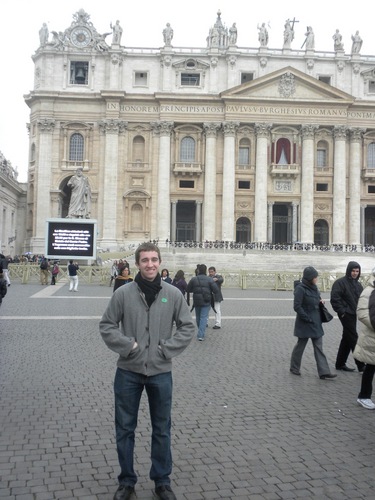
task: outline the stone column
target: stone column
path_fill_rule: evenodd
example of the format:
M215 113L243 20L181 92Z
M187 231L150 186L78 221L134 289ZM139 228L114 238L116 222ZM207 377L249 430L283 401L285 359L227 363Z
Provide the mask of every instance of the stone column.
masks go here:
M119 136L127 127L127 122L114 119L110 119L98 122L100 132L105 134L105 153L102 198L103 202L102 206L103 212L101 219L103 221L101 245L106 248L112 248L118 245L116 237L117 231L118 185L118 172L119 168L118 163Z
M203 126L205 132L206 138L205 167L204 198L203 227L203 240L213 241L217 239L216 230L216 167L217 133L221 126L221 123L215 122L211 123L204 123Z
M272 243L273 237L272 239L273 232L272 234L273 222L273 209L274 203L272 202L268 202L268 208L267 227L267 241L271 243Z
M51 217L51 176L53 152L53 134L56 123L53 119L44 118L37 120L37 125L39 129L39 146L37 149L39 153L37 165L37 170L36 181L34 184L34 201L33 226L34 230L33 235L33 249L34 253L45 253L44 247L46 226L46 219Z
M196 228L196 234L195 241L200 242L201 240L201 224L202 216L201 218L202 210L202 202L200 201L196 201L196 214L195 218Z
M176 215L177 205L177 201L173 200L171 202L171 209L172 207L171 214L171 236L170 238L172 242L176 241L176 222L177 218Z
M352 245L361 245L361 209L360 205L361 193L361 161L362 139L365 129L353 128L350 131L350 142L349 165L349 220L349 234L348 243Z
M333 190L333 237L332 244L346 244L346 184L346 147L347 127L339 125L341 126L335 126L333 133L335 142L334 145L334 167Z
M294 243L297 241L298 237L298 207L297 203L293 202L292 203L292 243Z
M272 127L272 124L266 123L255 123L255 131L257 136L256 155L256 166L255 189L255 206L254 229L254 242L263 243L267 242L267 217L265 216L267 213L267 183L268 175L267 171L268 167L268 148L269 132Z
M363 247L366 243L365 230L365 213L366 205L361 205L360 210L361 215L360 226L360 240Z
M160 241L165 241L170 239L170 214L171 210L170 203L170 180L171 158L171 135L174 124L173 122L161 121L163 122L152 122L151 125L153 128L155 134L159 134L159 154L158 177L157 206L157 213L158 217L157 222L157 231L155 237Z
M300 223L301 239L300 237L302 243L311 244L314 242L314 219L313 215L314 209L314 152L315 148L314 139L315 132L319 126L315 125L303 125L301 129L303 143L302 148L302 162L301 185L301 219Z
M236 132L239 126L239 122L223 122L224 138L224 155L223 178L222 214L222 240L227 241L232 241L236 238L234 236L235 226L234 222L235 202L235 140Z

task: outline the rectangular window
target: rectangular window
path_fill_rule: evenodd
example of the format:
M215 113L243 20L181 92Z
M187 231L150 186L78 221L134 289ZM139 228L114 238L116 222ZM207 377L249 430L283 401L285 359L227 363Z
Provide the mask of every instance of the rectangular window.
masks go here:
M368 193L371 194L375 193L375 185L369 185L368 188Z
M195 183L194 181L190 180L180 180L179 183L179 187L182 188L194 189Z
M181 74L181 85L184 86L199 86L200 84L200 74L182 73Z
M375 93L375 81L369 81L369 93Z
M249 148L247 147L240 147L239 150L239 165L249 165Z
M254 79L254 74L252 73L241 73L241 84L251 81Z
M148 84L148 73L146 72L135 72L134 75L134 86L147 86Z
M88 85L89 63L84 61L71 61L70 66L70 84L79 85Z
M318 149L317 152L317 166L320 167L326 167L327 165L327 157L326 150L324 149Z
M244 189L249 190L250 188L250 181L239 180L238 183L238 189Z
M328 184L326 183L317 183L316 186L316 191L323 192L328 192Z
M318 80L329 85L331 85L331 77L329 76L324 76L322 75L318 77Z

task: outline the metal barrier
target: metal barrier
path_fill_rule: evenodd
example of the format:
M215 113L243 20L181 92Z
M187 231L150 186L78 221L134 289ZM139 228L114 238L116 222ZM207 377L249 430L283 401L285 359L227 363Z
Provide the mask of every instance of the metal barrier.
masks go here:
M285 291L294 289L294 282L301 279L303 273L299 272L251 271L245 270L233 271L224 271L220 273L224 279L223 288L260 289ZM80 266L78 272L79 282L85 284L94 285L109 286L111 279L111 268L103 266ZM12 264L9 265L9 273L12 281L24 284L40 282L40 269L38 264ZM333 282L344 275L344 273L322 272L319 276L318 286L320 291L325 292L330 292ZM66 270L60 266L60 272L57 278L57 282L63 280L68 281L69 277ZM369 274L360 276L360 281L365 288L373 276ZM194 275L194 272L188 272L184 274L187 281ZM172 276L177 271L169 269Z

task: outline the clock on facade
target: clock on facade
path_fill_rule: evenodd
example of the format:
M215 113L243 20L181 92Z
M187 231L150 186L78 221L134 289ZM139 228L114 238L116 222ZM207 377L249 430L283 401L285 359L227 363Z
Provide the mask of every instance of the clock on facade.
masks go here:
M83 47L87 46L90 42L91 38L91 34L89 30L87 28L81 27L77 27L72 30L71 35L71 40L74 45L78 47Z

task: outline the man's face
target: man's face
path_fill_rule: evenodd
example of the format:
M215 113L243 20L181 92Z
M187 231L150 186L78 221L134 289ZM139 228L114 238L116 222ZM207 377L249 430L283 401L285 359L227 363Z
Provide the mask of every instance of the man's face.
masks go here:
M208 274L209 272L209 276L211 276L211 277L215 275L215 271L211 269L209 269Z
M354 280L355 279L358 277L360 271L359 268L353 268L351 272L351 276Z
M153 281L157 275L160 264L161 263L159 259L158 253L155 251L142 251L140 254L139 261L136 265L140 272L142 277L146 280Z

